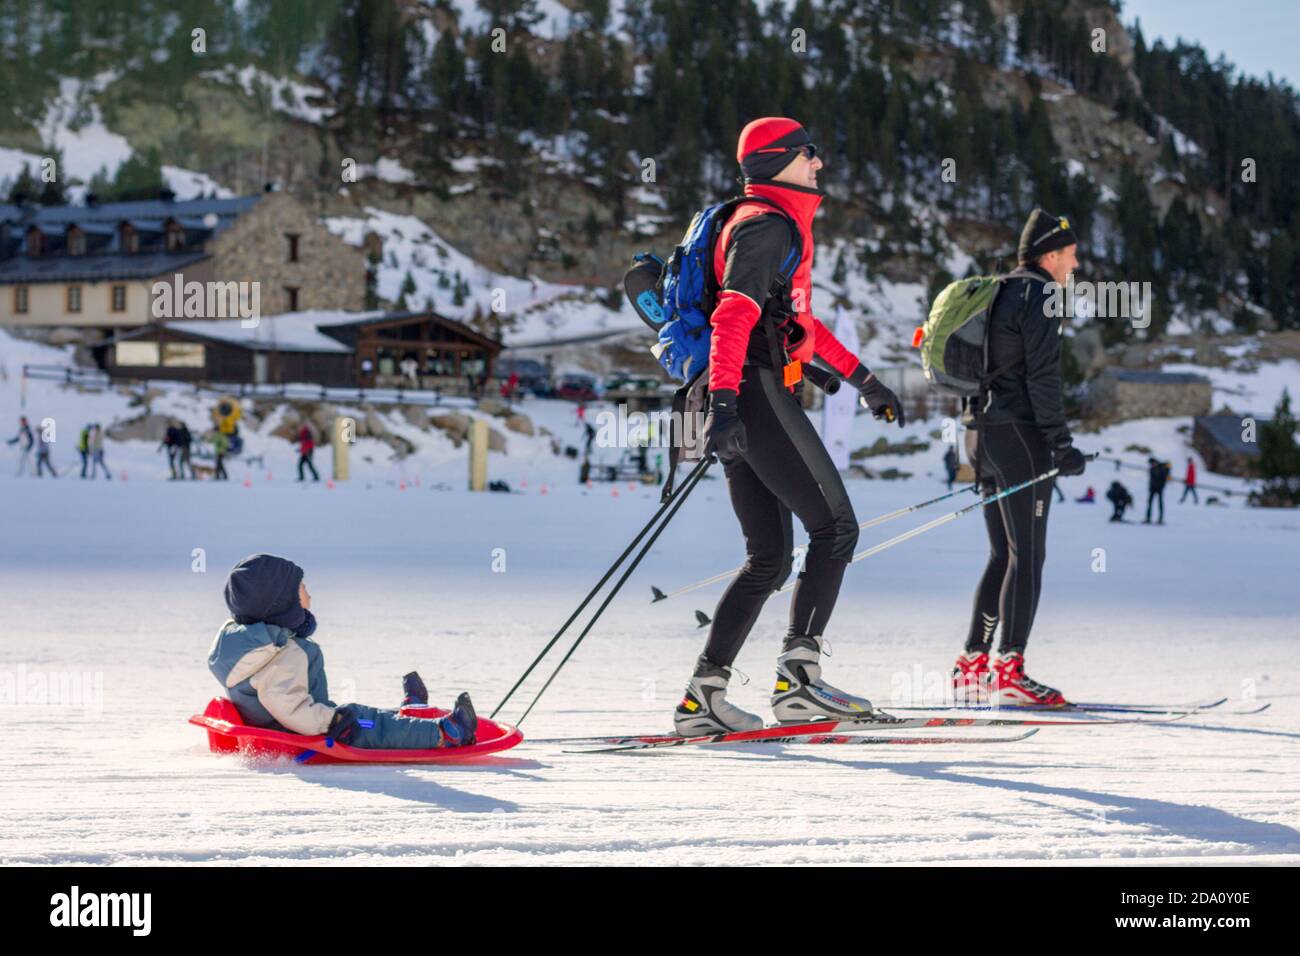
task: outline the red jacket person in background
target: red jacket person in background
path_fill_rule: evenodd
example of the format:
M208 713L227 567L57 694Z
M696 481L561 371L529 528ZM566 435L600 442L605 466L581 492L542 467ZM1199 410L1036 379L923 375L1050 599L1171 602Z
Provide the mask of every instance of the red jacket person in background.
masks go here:
M678 732L688 734L753 729L763 720L725 700L732 665L770 593L784 583L792 567L792 515L797 515L811 538L804 565L794 588L788 630L778 664L772 704L777 721L796 722L827 716L847 719L871 711L870 701L838 690L820 679L823 637L858 536L856 517L840 475L794 391L805 365L816 357L858 388L876 417L904 423L899 399L832 335L812 311L813 218L823 197L816 178L823 164L807 131L793 119L768 117L749 122L740 135L736 157L744 174L744 194L769 201L740 204L718 236L714 265L719 293L713 316L709 371L709 412L704 428L705 450L723 462L730 497L746 543L747 562L718 603L707 644L674 718ZM773 288L780 266L797 242L802 254L787 288Z

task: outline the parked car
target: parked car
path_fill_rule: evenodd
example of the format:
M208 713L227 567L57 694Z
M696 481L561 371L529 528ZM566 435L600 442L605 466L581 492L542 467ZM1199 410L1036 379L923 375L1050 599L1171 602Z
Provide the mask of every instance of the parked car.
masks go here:
M512 373L518 374L518 390L522 393L529 393L538 397L545 397L551 394L552 386L546 367L543 363L533 359L517 358L500 360L494 366L494 377L501 382L507 381Z
M596 387L597 381L594 376L575 373L571 373L562 376L559 380L554 394L556 398L579 402L594 401L599 397Z
M613 394L653 394L658 392L662 383L662 379L657 377L627 372L615 372L605 379L603 391L606 396Z

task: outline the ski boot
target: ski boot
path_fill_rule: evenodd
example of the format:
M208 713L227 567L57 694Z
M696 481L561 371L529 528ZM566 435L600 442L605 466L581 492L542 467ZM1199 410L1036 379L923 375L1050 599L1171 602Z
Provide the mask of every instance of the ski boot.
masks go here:
M402 703L402 707L411 706L423 707L428 705L428 692L422 680L417 672L410 672L402 678L404 697Z
M794 636L785 638L782 654L778 660L777 675L771 702L776 721L781 724L809 722L825 718L843 720L869 718L874 712L871 702L833 687L821 679L820 657L824 641L821 636Z
M458 696L451 714L437 719L441 733L441 747L456 747L473 745L476 741L477 719L475 711L468 693L463 693Z
M952 679L954 702L959 705L986 705L989 701L990 692L989 687L992 676L988 652L979 651L965 651L957 658L952 673Z
M1068 702L1059 690L1034 681L1025 674L1023 654L1018 651L1000 655L994 660L989 685L991 698L989 702L995 706L1017 706L1058 707L1067 706Z
M760 717L742 710L726 700L726 689L733 669L717 665L702 655L699 659L694 673L674 714L674 727L677 734L684 736L698 736L710 734L761 729L764 725Z

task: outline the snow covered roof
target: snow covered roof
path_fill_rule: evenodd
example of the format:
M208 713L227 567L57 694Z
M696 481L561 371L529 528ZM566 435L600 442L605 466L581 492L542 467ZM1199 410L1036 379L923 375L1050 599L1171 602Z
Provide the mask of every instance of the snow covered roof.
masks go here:
M380 313L313 312L307 311L260 318L255 326L247 327L243 319L200 319L176 320L165 323L165 327L171 330L258 351L285 351L339 353L347 354L353 352L349 346L324 333L320 329Z

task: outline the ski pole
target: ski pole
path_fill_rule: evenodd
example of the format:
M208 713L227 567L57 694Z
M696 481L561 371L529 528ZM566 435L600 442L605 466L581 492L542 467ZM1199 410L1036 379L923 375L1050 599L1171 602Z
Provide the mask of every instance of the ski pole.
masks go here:
M518 721L515 725L521 725L583 641L594 625L666 527L691 491L699 482L711 458L706 456L690 474L677 493L673 495L671 509L607 595L603 601Z
M1033 478L1015 485L956 510L871 547L854 555L850 563L854 563L894 546L927 531L956 519L966 513L1009 496L1035 484L1056 477L1060 470L1054 467L1048 471ZM792 589L798 579L787 584L778 591L782 593Z
M568 619L541 651L492 712L489 719L494 718L580 614L653 526L675 501L684 498L684 489L702 474L708 463L708 458L701 460L689 474L681 487L662 504L650 520L629 544L625 550L608 569Z
M978 485L970 486L946 493L926 501L910 505L865 521L858 525L859 530L864 530L919 510L952 497L969 492L977 491ZM652 586L653 597L652 604L675 596L696 590L728 579L737 575L742 569L738 567L678 588L666 593ZM807 550L807 545L801 545L791 553L796 557Z

